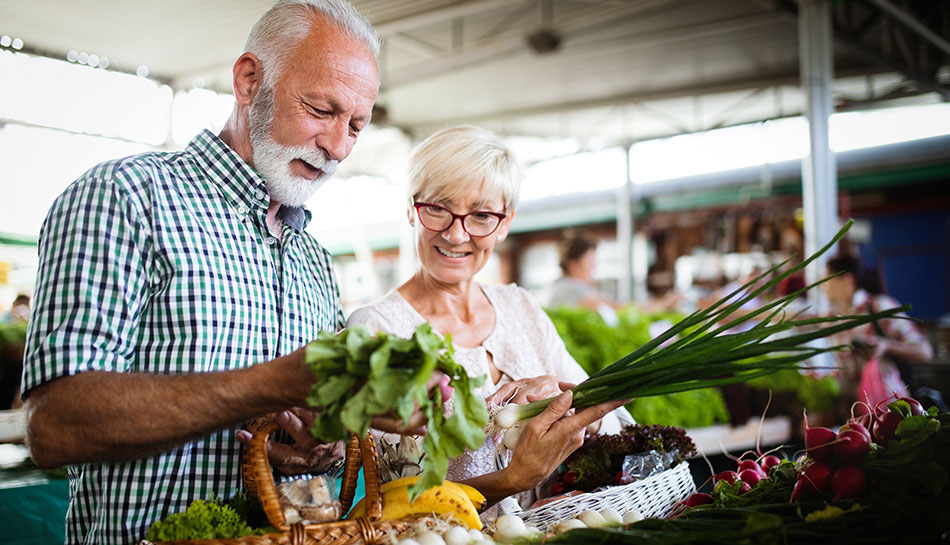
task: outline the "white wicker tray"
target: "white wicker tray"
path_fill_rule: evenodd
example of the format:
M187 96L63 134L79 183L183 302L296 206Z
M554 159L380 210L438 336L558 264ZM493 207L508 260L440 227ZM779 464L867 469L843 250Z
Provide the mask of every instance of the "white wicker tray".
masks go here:
M601 491L570 496L518 514L526 522L545 532L556 523L573 517L586 510L599 510L609 506L621 515L635 507L644 518L665 518L672 514L679 503L697 490L686 461L683 461L675 467L648 478L627 485L610 487Z

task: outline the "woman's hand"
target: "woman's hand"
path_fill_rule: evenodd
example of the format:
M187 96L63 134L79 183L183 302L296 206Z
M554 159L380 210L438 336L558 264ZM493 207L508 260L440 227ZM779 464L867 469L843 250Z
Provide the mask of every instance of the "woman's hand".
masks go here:
M512 491L522 491L536 487L546 478L575 450L583 444L586 428L613 410L623 405L626 401L614 401L592 406L571 414L572 392L568 391L562 394L541 413L526 423L513 454L512 460L505 470L505 479Z
M502 386L487 399L489 406L512 403L520 405L539 399L544 399L557 396L568 390L572 389L576 385L572 383L561 381L553 375L542 375L536 377L521 379L510 382Z

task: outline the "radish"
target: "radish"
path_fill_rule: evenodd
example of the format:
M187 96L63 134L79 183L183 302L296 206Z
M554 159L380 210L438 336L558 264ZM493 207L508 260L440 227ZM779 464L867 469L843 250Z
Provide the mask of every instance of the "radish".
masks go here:
M810 489L810 487L803 481L800 478L794 485L790 500L794 502L802 502L817 499L817 493Z
M745 469L739 472L739 478L744 482L750 485L750 487L754 487L758 482L764 478L761 471L757 471L752 469Z
M728 470L720 473L715 476L718 480L726 481L730 485L736 482L739 478L739 474L737 472Z
M801 486L812 492L820 494L830 491L830 482L833 471L831 466L823 462L815 460L810 464L799 474L798 481Z
M742 481L738 492L739 495L742 495L748 492L752 489L752 487L748 482Z
M697 492L689 496L684 502L687 507L695 507L712 503L714 501L712 496L710 494L706 493Z
M835 458L838 463L848 465L861 463L868 455L870 451L870 433L860 425L856 424L850 427L847 425L843 426L837 436L838 438L834 445L834 452ZM858 430L864 430L863 433Z
M922 415L926 413L921 403L916 400L912 398L906 397L901 397L896 400L899 401L904 401L910 405L910 415Z
M767 455L762 458L761 465L766 474L771 470L771 468L781 463L781 459L774 455Z
M819 427L809 428L807 420L807 414L805 414L804 422L805 428L805 446L806 450L811 457L815 459L830 463L834 454L832 443L836 438L835 431L825 427Z
M834 494L833 502L837 502L842 499L858 499L864 494L867 488L867 480L864 472L859 466L846 466L835 471L831 478L831 487Z
M754 460L747 459L745 460L741 460L738 465L738 468L740 475L743 470L753 470L760 473L764 473L760 465Z
M882 445L886 445L895 435L898 426L903 419L903 417L900 413L889 411L877 417L872 426L872 434L875 442Z

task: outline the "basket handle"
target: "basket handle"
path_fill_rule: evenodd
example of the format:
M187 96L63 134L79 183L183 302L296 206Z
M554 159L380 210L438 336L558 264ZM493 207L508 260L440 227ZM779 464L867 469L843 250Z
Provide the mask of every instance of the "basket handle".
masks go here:
M287 531L289 527L280 504L271 466L267 456L267 444L271 435L281 429L276 419L276 415L272 414L249 424L246 429L253 434L250 445L244 452L243 467L244 483L248 493L257 496L271 525L282 531ZM355 495L355 490L361 465L364 471L367 512L367 517L372 523L380 519L382 507L380 489L380 477L377 451L371 434L367 432L367 437L361 440L358 436L352 435L347 445L343 477L340 492L341 512L345 514L349 510Z

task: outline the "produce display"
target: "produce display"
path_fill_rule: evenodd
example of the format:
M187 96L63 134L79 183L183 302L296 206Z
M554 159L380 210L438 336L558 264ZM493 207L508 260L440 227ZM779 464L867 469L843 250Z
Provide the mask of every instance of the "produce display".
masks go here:
M695 446L683 429L656 425L643 425L637 424L624 427L618 434L591 435L587 437L584 444L569 456L562 465L563 470L558 472L558 480L552 485L551 494L557 494L577 490L588 492L604 486L629 484L633 479L629 471L625 472L623 466L625 458L629 455L646 454L652 451L661 454L668 454L668 467L672 467L684 459L695 454Z
M484 427L488 419L485 402L473 392L486 377L469 377L463 368L454 361L451 340L435 333L427 322L417 328L411 340L384 333L372 335L362 326L346 329L338 335L324 332L306 347L306 360L317 377L307 401L310 406L320 408L311 430L314 436L326 441L346 440L352 432L364 438L373 416L393 413L407 423L417 407L427 418L427 432L422 443L425 459L421 476L409 489L409 497L415 500L424 490L443 483L449 458L460 456L465 448L476 449L485 441ZM449 377L449 385L454 391L453 415L447 418L443 417L443 402L441 390L436 388L431 399L425 385L437 369Z
M593 374L573 389L573 408L584 408L608 401L638 398L748 381L784 369L793 369L816 355L845 347L816 348L808 343L883 318L893 317L910 309L906 305L866 315L844 315L807 319L786 315L786 307L803 293L829 279L823 279L733 319L735 312L760 294L808 265L840 239L850 226L850 221L818 252L781 273L789 260L776 265L710 306L696 311L626 356ZM514 423L540 414L555 398L549 398L524 405L506 407L497 413L494 422L496 428L510 428ZM729 332L751 320L760 320L747 331ZM802 327L814 328L803 332Z
M759 454L738 459L735 471L724 471L715 476L716 484L712 494L698 493L685 500L682 513L670 520L648 519L624 527L574 530L549 542L658 544L689 543L833 544L848 543L936 543L946 541L950 531L950 413L925 412L917 401L897 395L875 407L867 407L869 415L853 419L836 430L819 427L807 428L805 453L796 460L782 460L770 454Z

